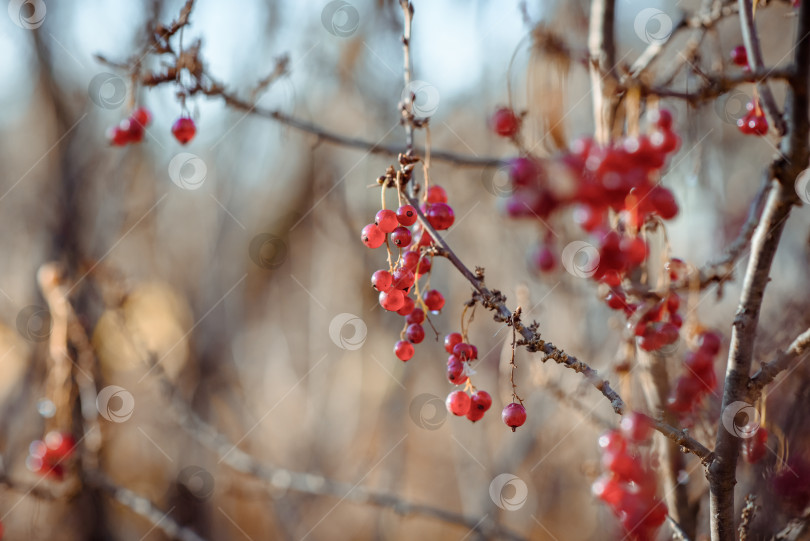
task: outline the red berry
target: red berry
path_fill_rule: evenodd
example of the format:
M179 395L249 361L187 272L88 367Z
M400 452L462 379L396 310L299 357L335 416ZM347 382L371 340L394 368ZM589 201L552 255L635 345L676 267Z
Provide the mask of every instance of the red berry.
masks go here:
M680 297L675 293L671 293L667 298L667 305L666 303L667 310L670 314L674 314L678 309L680 305Z
M636 412L632 412L621 418L620 427L623 434L631 441L638 443L643 443L647 441L651 438L653 430L653 421L647 416L641 413Z
M613 509L617 508L625 492L624 486L612 475L602 475L592 484L592 494L607 504Z
M184 145L191 141L195 135L196 131L196 127L194 121L188 117L180 117L173 123L171 130L173 135L180 143Z
M405 302L404 299L405 298L404 293L400 290L393 289L379 293L379 304L385 309L389 311L396 311L402 308Z
M466 416L468 420L474 423L483 418L485 411L471 406L467 412Z
M523 405L515 402L506 405L502 412L502 419L505 424L511 428L514 433L516 428L523 425L526 420L526 411Z
M428 188L427 193L427 203L446 203L448 199L446 192L441 186L433 185Z
M492 126L495 133L503 137L514 137L520 129L520 118L516 116L510 108L503 107L496 110L492 118Z
M152 115L150 111L144 107L138 107L131 113L130 118L135 122L141 126L144 127L148 126L151 122L152 118Z
M491 407L492 401L492 397L488 392L481 390L477 390L471 397L471 408L477 409L483 412L487 411Z
M764 427L760 427L755 433L754 435L744 440L743 445L742 452L745 459L748 463L755 463L762 459L766 455L767 449L768 432Z
M127 144L131 141L129 132L126 130L122 130L119 126L115 126L110 128L107 132L107 137L110 143L115 146L123 146Z
M454 219L454 213L451 207L445 203L434 203L429 206L426 213L426 217L429 223L438 231L445 230L452 226Z
M425 315L424 311L420 308L414 308L412 312L406 316L406 323L411 324L415 323L420 324L425 320Z
M448 411L457 416L465 416L470 407L470 398L465 391L457 390L452 392L447 396L446 405Z
M515 187L524 187L534 185L542 170L540 164L536 161L529 158L520 157L511 161L510 168L510 176L512 183Z
M712 332L704 332L698 338L699 349L711 356L714 356L718 354L720 350L722 342L722 338L718 333Z
M448 361L447 366L447 377L450 382L457 385L464 383L468 379L464 371L464 363L458 358L454 356L451 356Z
M747 67L748 65L747 53L746 48L742 45L738 45L731 51L730 56L731 60L735 65L743 67Z
M471 344L468 344L468 345L470 349L470 359L468 360L474 360L478 358L478 350L476 346Z
M461 334L457 332L453 332L445 336L444 341L444 347L447 352L452 354L455 346L463 341L463 338Z
M414 354L414 346L410 343L406 341L401 340L395 343L394 352L397 357L404 362L412 358Z
M394 244L400 248L404 248L410 245L412 240L411 232L407 228L402 226L397 226L391 234L391 239Z
M398 208L396 212L396 216L400 224L404 226L410 226L414 224L417 220L417 216L416 211L414 207L408 204L406 204Z
M56 431L52 431L45 435L45 444L48 449L48 453L54 460L54 462L58 462L67 458L72 454L75 446L75 441L72 435Z
M372 249L375 249L381 246L385 240L385 234L374 224L367 224L361 232L361 239L366 246Z
M643 239L639 237L623 237L620 243L620 249L628 263L630 267L635 267L641 264L647 257L647 246Z
M375 217L375 223L383 233L392 233L399 224L395 212L387 209L379 210Z
M373 273L371 279L372 287L378 291L385 291L390 288L393 282L393 277L388 271L384 270L378 270Z
M462 342L455 345L453 349L452 353L460 359L467 361L471 360L472 356L472 349L470 345Z
M606 452L613 453L625 451L627 443L623 434L619 430L613 429L599 436L598 445Z
M673 117L671 112L667 109L657 109L647 114L647 119L652 123L662 130L670 130L673 122Z
M397 310L397 314L404 316L410 315L415 309L415 301L410 297L406 295L404 298L404 303L403 307ZM422 317L424 317L424 313L422 313Z
M626 302L624 294L618 290L613 289L605 296L605 301L610 308L616 310L622 309L626 307Z
M401 263L402 267L404 267L416 272L416 268L419 261L420 261L420 257L418 252L410 251L410 250L405 252L402 256Z
M437 290L433 289L433 290L426 291L423 295L423 300L428 309L433 312L437 312L441 310L445 303L445 300L442 294Z
M409 341L415 344L421 343L425 336L425 332L423 328L420 324L410 324L406 330L406 336Z
M652 188L648 195L650 203L660 217L666 220L674 218L678 213L679 209L672 192L659 185Z
M392 278L393 282L392 283L393 288L405 291L409 290L409 288L415 284L415 277L412 271L406 268L401 267L395 271Z
M713 368L713 357L704 350L699 349L699 350L693 352L689 352L684 359L684 364L693 372L697 374L702 374Z
M432 263L431 258L427 255L423 255L419 260L414 271L418 276L426 274L430 271L432 267Z
M677 150L680 145L680 138L677 134L670 130L657 130L650 134L649 138L652 148L665 154L671 153Z

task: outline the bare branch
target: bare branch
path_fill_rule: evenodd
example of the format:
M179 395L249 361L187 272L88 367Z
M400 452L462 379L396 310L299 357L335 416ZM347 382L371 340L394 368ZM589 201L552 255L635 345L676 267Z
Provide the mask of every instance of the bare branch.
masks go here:
M748 393L748 401L752 403L758 399L764 387L773 381L778 374L787 369L810 348L810 329L808 329L794 340L785 352L778 352L773 361L762 364L760 368L750 379L747 385Z

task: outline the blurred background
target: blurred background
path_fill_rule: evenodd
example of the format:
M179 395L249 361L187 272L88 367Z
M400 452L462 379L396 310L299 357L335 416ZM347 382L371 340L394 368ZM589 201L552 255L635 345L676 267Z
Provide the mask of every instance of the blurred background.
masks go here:
M169 131L182 109L172 85L133 89L128 75L96 60L95 53L120 62L140 52L149 20L173 21L183 4L178 1L9 2L9 16L0 16L0 263L0 448L4 473L0 509L6 539L168 539L155 525L89 487L62 495L57 481L41 479L25 467L29 444L53 427L46 382L52 321L36 275L46 262L58 262L68 285L68 297L94 347L96 388L114 385L125 391L102 415L99 467L114 483L141 494L179 523L210 539L478 539L469 527L297 488L286 471L310 473L486 521L497 521L528 539L602 540L618 528L612 515L590 495L590 485L600 472L597 436L617 419L601 396L576 375L518 350L516 380L530 412L526 425L513 434L498 418L510 395L507 368L512 334L479 310L469 332L479 351L477 385L493 393L494 409L476 424L446 414L445 352L431 331L406 364L392 354L402 320L380 308L368 277L384 264L385 254L362 247L358 233L380 207L375 181L396 158L333 145L269 119L226 107L221 100L196 95L185 103L199 129L193 142L181 148ZM233 3L198 0L182 37L185 44L201 38L205 69L242 97L287 54L289 71L256 99L258 104L338 133L388 145L405 145L397 104L402 97L402 12L397 2L352 0L345 2L248 1ZM500 104L527 111L528 145L541 154L555 151L545 137L546 101L563 104L565 139L593 132L588 71L574 58L563 87L549 83L548 59L535 47L531 32L537 24L546 26L579 56L587 51L587 2L415 1L412 47L415 79L426 85L433 148L467 156L509 158L517 151L492 133L487 120ZM597 297L594 283L559 270L540 277L529 262L545 225L507 220L503 213L507 182L504 169L461 166L433 160L431 179L446 188L457 219L446 239L465 263L485 267L487 282L539 323L544 337L601 370L634 409L649 409L636 372L620 378L613 372L622 323ZM735 125L752 93L750 84L717 101L693 109L667 99L684 142L663 180L677 195L682 211L667 232L672 254L701 266L735 237L775 147L767 138L742 137ZM766 299L758 352L764 360L808 325L806 277L808 214L800 208L789 223ZM618 3L619 58L629 65L653 39L660 39L701 2L655 3L624 0ZM277 472L271 484L238 472L188 434L160 379L169 380L185 403L233 444ZM430 284L446 293L447 305L434 322L440 335L456 330L471 288L445 260L436 260ZM775 2L757 16L768 65L778 65L790 48L788 4ZM737 282L700 294L699 320L728 336L739 287ZM155 115L142 144L110 147L104 132L129 114L132 99ZM703 39L698 63L717 70L740 39L737 17L730 17ZM688 457L682 479L699 507L706 490L701 467ZM682 32L650 72L665 76L691 34ZM585 236L566 215L552 225L560 244ZM638 26L639 12L652 6L662 16ZM693 431L705 443L714 442L713 424ZM162 58L148 54L143 67L158 70ZM687 89L694 81L685 71L673 83ZM81 438L81 415L75 405L73 431ZM720 409L717 395L706 406L712 416ZM157 359L162 370L151 369L145 358ZM791 397L794 382L779 389Z

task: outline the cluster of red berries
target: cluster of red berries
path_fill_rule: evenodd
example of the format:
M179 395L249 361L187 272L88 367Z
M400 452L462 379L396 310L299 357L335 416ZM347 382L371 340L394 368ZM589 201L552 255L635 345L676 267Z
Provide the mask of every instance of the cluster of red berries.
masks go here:
M592 490L594 495L607 504L618 518L626 533L625 539L636 541L653 541L656 537L656 532L664 522L668 512L666 504L656 497L657 488L657 478L650 464L643 459L639 446L650 442L653 430L652 420L644 414L633 412L622 418L619 430L611 430L600 437L599 444L603 451L602 462L606 472L593 483Z
M532 157L521 157L512 161L509 172L512 192L506 204L506 211L513 218L525 217L545 220L555 212L569 207L573 208L573 218L585 231L604 235L606 259L596 271L596 279L613 270L627 270L641 262L647 254L642 240L628 237L621 252L616 254L611 242L624 240L617 236L607 237L610 227L608 218L610 209L620 213L628 231L637 231L647 218L654 214L663 219L672 219L678 214L679 208L672 193L657 181L669 155L676 151L680 145L680 138L672 129L672 114L661 108L647 114L649 133L624 137L606 146L600 145L590 138L581 139L575 142L569 152L546 163ZM555 266L547 237L546 244L537 251L535 262L540 270L552 270ZM496 120L505 114L499 110ZM558 175L558 170L565 171L566 175Z
M116 126L110 127L107 133L107 137L111 144L115 146L124 146L128 144L141 142L144 137L146 127L151 123L152 115L149 110L143 107L139 107L134 109L128 118L124 119Z
M722 338L717 332L707 331L698 334L695 341L696 347L685 356L684 363L686 369L685 373L679 378L671 395L668 400L668 409L683 416L693 413L700 403L703 397L716 389L718 383L714 367L714 359L720 353Z
M386 244L390 259L391 243L399 249L399 257L385 269L376 270L371 277L372 287L379 292L379 303L386 310L396 312L406 318L406 326L394 348L395 355L402 361L407 361L415 354L413 345L423 341L425 334L422 324L428 311L438 313L444 307L445 299L441 292L431 288L415 299L410 296L412 290L418 293L417 280L424 275L429 274L432 268L432 255L428 250L433 244L434 239L417 223L417 211L412 205L406 204L399 207L396 212L385 208L378 211L373 222L362 229L361 240L368 247L374 249ZM421 204L421 209L431 226L438 230L447 230L455 220L453 210L447 203L447 195L442 187L434 185L427 190L425 203Z
M58 480L62 480L64 473L64 461L70 458L75 448L75 441L71 434L55 431L51 431L46 435L44 440L34 440L29 447L29 454L26 461L28 469L38 474Z
M457 390L450 392L446 399L446 404L448 411L457 416L465 416L473 423L483 418L485 412L490 409L492 402L490 394L482 390L477 390L469 394L464 390Z
M111 127L107 133L107 137L110 143L114 146L124 146L128 144L138 143L143 140L145 133L145 128L152 122L152 115L150 111L144 107L138 107L132 111L129 117L123 120L116 126ZM191 141L196 133L196 127L194 122L191 118L184 116L176 120L171 129L173 135L180 143L184 145Z
M745 116L737 120L737 125L740 132L744 134L761 136L767 134L768 130L768 122L760 106L758 98L746 105L747 112ZM742 45L738 45L731 51L730 56L732 63L742 68L746 71L750 70L746 48Z

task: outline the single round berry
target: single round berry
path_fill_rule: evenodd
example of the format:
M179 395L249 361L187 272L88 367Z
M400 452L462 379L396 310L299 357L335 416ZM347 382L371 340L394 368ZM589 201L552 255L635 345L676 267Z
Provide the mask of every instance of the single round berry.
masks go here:
M385 233L379 230L376 224L367 224L361 232L361 239L364 244L371 249L375 249L381 246L385 241Z
M399 224L395 211L384 209L379 211L378 211L375 217L375 223L383 233L392 233Z
M465 361L468 361L472 359L472 349L470 345L462 342L457 344L453 347L452 354Z
M731 61L736 65L742 67L748 67L748 61L746 48L742 45L738 45L731 51L730 56Z
M502 412L502 419L505 424L511 428L514 433L516 428L523 425L526 420L526 411L523 405L515 402L506 405Z
M378 270L373 273L371 279L372 287L378 291L384 291L388 290L391 286L393 282L393 278L391 274L386 270Z
M462 416L466 415L470 407L470 403L471 401L469 396L465 391L457 390L450 393L447 397L446 402L446 406L449 412L457 416Z
M462 384L468 379L464 371L464 363L455 356L451 356L448 361L447 366L447 377L450 382L456 385Z
M415 269L414 270L415 273L420 276L429 273L432 267L431 257L427 255L423 255L419 260Z
M426 216L429 223L438 231L445 230L452 226L454 222L454 213L451 207L445 203L434 203L427 209Z
M412 271L406 268L401 267L394 271L392 284L393 288L403 290L410 290L408 289L415 284L415 277Z
M620 290L613 289L606 295L605 300L606 304L612 309L617 310L625 308L626 304L625 296Z
M445 304L445 300L442 294L438 290L432 289L433 290L426 291L423 295L423 300L428 309L433 312L439 312Z
M678 214L679 208L671 191L661 186L656 186L651 189L648 195L651 205L662 219L668 220L673 218Z
M627 446L626 440L623 434L619 430L613 429L599 436L598 445L607 453L613 453L624 452Z
M513 137L518 133L520 126L520 118L509 108L503 107L496 110L492 117L492 126L495 133L503 137Z
M556 266L556 259L553 252L549 247L544 245L539 248L535 253L533 260L533 262L537 269L543 272L551 272Z
M671 112L667 109L658 109L648 113L647 118L650 122L654 124L659 128L663 130L670 130L673 122L673 117Z
M444 337L444 347L447 352L452 354L455 346L463 341L463 338L461 334L457 332L453 332L448 334Z
M722 342L722 338L718 333L712 332L704 332L698 338L699 349L703 351L710 356L714 356L718 354L720 350Z
M400 248L404 248L410 245L412 240L411 232L407 228L402 226L397 226L391 234L391 239L394 244Z
M416 268L420 260L420 256L418 252L409 250L403 253L401 261L401 266L409 269L416 272Z
M483 418L485 411L477 408L471 405L466 415L467 419L474 423Z
M407 204L407 205L400 206L396 212L396 216L400 224L407 227L412 225L416 222L417 218L416 210L412 205Z
M754 435L744 440L743 443L742 453L745 459L749 463L755 463L762 459L766 455L768 448L767 449L768 431L763 427L759 427Z
M402 340L395 343L394 352L397 358L398 358L404 362L412 358L414 354L414 346L409 342Z
M427 203L446 203L448 199L446 192L441 186L433 185L428 188L427 193Z
M44 442L50 454L55 461L58 462L67 458L72 454L75 446L75 441L72 435L57 431L51 431L46 434Z
M406 336L409 341L415 344L421 343L425 336L425 332L421 324L410 324L406 330Z
M173 135L181 144L185 145L193 139L196 133L196 127L194 121L188 117L181 117L176 120L171 129Z
M620 243L620 249L630 267L635 267L641 264L647 257L647 246L643 239L639 237L623 237Z
M482 412L486 411L490 408L492 403L492 399L491 395L487 392L482 390L477 390L471 397L471 407L482 411Z
M478 349L475 345L471 344L468 344L468 345L470 349L470 360L474 360L478 358Z
M391 290L379 293L379 304L385 309L389 311L396 311L402 308L405 302L405 298L404 294L401 290L391 289Z
M409 316L415 309L415 301L410 297L406 295L404 298L404 302L403 307L396 311L398 315L405 316Z
M405 321L409 324L421 324L425 319L425 315L424 311L420 308L414 308L413 311L408 314Z

